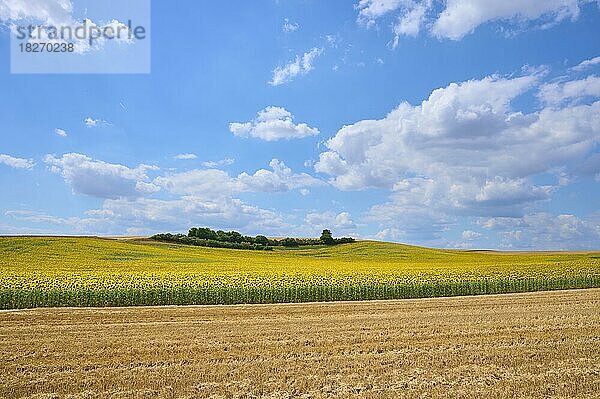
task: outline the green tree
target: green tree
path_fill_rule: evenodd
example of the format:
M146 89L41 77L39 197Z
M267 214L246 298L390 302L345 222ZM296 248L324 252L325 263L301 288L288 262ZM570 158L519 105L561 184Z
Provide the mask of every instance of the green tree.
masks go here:
M320 239L321 242L326 245L332 245L336 242L335 241L330 230L326 229L322 232Z
M258 244L265 246L269 245L269 241L267 237L263 235L257 235L254 240L255 243Z
M239 243L243 242L243 237L239 232L235 231L231 231L227 233L226 233L228 237L228 241L231 242Z
M217 236L215 232L209 228L193 228L189 230L188 236L203 239L217 239Z
M297 247L298 245L297 241L293 238L288 237L288 238L283 239L281 242L283 246L288 247Z

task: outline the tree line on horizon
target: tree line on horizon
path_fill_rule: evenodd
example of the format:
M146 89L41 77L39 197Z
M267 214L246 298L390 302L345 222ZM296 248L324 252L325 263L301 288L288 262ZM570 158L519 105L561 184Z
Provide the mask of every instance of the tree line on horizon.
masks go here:
M235 249L260 250L273 250L274 247L290 247L288 248L307 246L326 245L330 246L355 242L354 238L348 237L334 238L330 230L326 229L322 231L320 238L296 238L288 237L281 239L269 238L263 235L251 236L246 236L236 231L213 230L207 227L199 228L190 228L188 235L167 233L154 235L149 238L159 241L199 246L224 248Z

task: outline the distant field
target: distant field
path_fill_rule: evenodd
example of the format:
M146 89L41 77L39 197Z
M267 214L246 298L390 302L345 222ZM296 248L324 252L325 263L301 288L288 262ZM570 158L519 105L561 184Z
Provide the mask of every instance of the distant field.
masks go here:
M139 305L259 303L408 298L517 292L557 289L600 287L600 253L525 253L511 254L437 250L386 243L365 241L331 247L264 252L220 249L163 244L142 240L54 237L2 237L0 241L0 309L54 306L116 306Z
M340 398L347 399L416 398L598 398L600 391L600 289L433 299L296 304L183 307L87 308L38 309L0 312L0 398L64 398L79 399L110 398Z

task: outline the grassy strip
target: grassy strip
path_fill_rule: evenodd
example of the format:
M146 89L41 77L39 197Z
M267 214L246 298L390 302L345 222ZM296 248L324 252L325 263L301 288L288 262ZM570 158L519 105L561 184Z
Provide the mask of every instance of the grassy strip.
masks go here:
M185 286L158 288L133 288L61 290L0 289L0 309L11 309L45 307L99 307L169 305L211 305L220 304L308 302L368 300L421 298L508 293L600 287L600 276L594 275L572 278L547 279L489 280L404 284L353 285L343 286L324 285L288 287L275 286L255 287L221 287L215 286L203 287Z

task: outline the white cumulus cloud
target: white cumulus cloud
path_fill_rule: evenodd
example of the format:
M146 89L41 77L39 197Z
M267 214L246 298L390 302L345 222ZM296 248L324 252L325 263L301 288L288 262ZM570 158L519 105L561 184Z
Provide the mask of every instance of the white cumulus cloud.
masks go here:
M13 168L18 169L32 169L35 165L34 160L15 157L5 154L0 154L0 163Z
M406 9L405 13L400 17L398 22L394 25L393 29L395 36L393 44L395 48L398 44L400 36L409 36L416 37L419 33L425 21L427 12L431 6L431 1L420 3L416 3Z
M593 67L600 64L600 56L598 56L583 61L571 69L571 70L580 72Z
M600 172L595 152L600 141L600 101L583 104L565 104L527 112L514 109L513 100L542 86L541 77L535 74L509 78L494 76L452 84L433 91L429 97L417 106L404 102L382 119L360 121L343 127L326 144L326 150L320 154L315 170L330 176L333 185L342 190L364 190L370 188L383 188L391 191L388 202L373 206L367 213L368 220L379 224L386 237L421 238L434 240L461 216L521 217L536 204L550 199L560 185L569 184L562 176L594 176ZM535 179L542 175L558 176L555 184L540 185Z
M280 160L274 159L270 163L271 170L261 169L252 174L244 172L235 177L230 176L227 172L218 169L194 170L158 177L154 180L155 184L175 194L203 196L207 198L214 198L230 196L236 193L247 192L281 192L325 184L322 181L304 173L296 174Z
M100 208L87 210L84 217L60 217L37 211L8 210L5 215L14 219L52 227L48 228L26 230L36 234L53 233L63 231L70 234L127 235L148 235L167 232L186 232L192 226L209 226L218 229L242 231L246 234L259 234L279 235L291 228L277 212L251 205L237 199L227 198L211 199L195 196L184 196L180 198L167 200L147 198L130 198L106 199ZM23 229L16 229L15 233L23 234Z
M326 212L310 212L306 214L305 222L313 236L317 236L325 229L330 229L335 236L344 235L356 235L357 226L353 220L351 214L348 212L343 212L337 213L328 211Z
M563 214L555 215L543 212L525 214L522 218L492 218L479 220L479 225L491 231L496 231L502 246L509 249L528 249L535 250L544 249L563 250L586 249L597 249L600 241L600 214L596 213L582 217L571 214Z
M583 79L560 82L548 83L541 86L538 95L541 101L550 105L558 105L565 101L569 102L581 100L587 97L592 97L596 98L600 97L600 77L594 76L589 76Z
M547 28L566 19L574 20L578 18L580 11L580 5L586 0L531 0L527 1L517 0L492 1L484 0L449 0L445 1L435 0L360 0L356 6L358 13L358 22L369 27L374 26L380 18L395 17L397 21L391 25L395 37L393 43L396 47L401 36L416 36L425 25L431 35L444 39L459 40L471 33L479 26L494 21L516 26L522 26L526 24L534 24L541 28Z
M69 0L0 0L0 20L4 21L33 20L41 21L46 24L50 24L55 25L68 23L72 20L73 3Z
M290 168L286 166L284 162L274 158L269 164L272 170L260 169L251 175L243 172L234 180L239 190L244 191L275 192L306 188L313 186L317 186L325 184L321 180L317 179L306 173L294 173Z
M127 25L117 20L113 19L103 25L99 25L87 17L74 15L74 9L72 0L0 0L0 24L8 26L11 30L15 29L17 24L27 23L28 26L39 28L31 31L32 34L28 41L32 43L38 42L51 43L74 43L74 53L83 54L95 50L102 50L109 39L121 43L129 44L133 43ZM47 29L49 26L58 27L69 27L71 32L81 27L88 31L98 28L107 34L107 37L99 37L90 45L89 38L67 37L54 37L55 31Z
M319 135L319 130L311 127L304 123L295 124L293 115L284 108L280 107L270 106L258 112L257 118L250 122L240 123L234 122L229 125L230 131L235 135L241 137L253 137L268 141L272 141L284 139L295 139Z
M580 11L577 0L531 0L527 1L513 0L496 1L492 2L484 0L448 0L445 8L433 25L432 33L439 37L459 40L482 24L493 20L518 21L531 21L542 19L546 22L558 22L568 18L573 19L577 18Z
M377 19L402 7L408 6L411 2L406 0L360 0L356 6L359 11L359 21L368 25L371 25L375 23Z
M44 160L52 172L60 174L71 187L73 192L101 198L107 198L136 197L151 194L161 189L149 181L147 171L159 169L157 167L143 164L133 168L118 164L113 164L98 160L94 160L86 155L75 153L68 153L59 158L52 155L47 155Z

